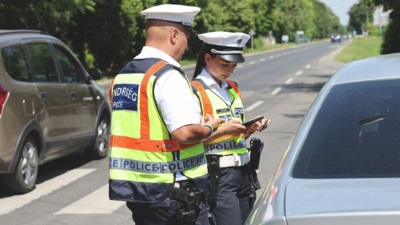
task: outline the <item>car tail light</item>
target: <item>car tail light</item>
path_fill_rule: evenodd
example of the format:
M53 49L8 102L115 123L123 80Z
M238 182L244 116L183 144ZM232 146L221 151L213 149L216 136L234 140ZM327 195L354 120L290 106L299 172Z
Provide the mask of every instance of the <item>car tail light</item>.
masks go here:
M0 83L0 117L2 114L4 106L9 94L9 93Z

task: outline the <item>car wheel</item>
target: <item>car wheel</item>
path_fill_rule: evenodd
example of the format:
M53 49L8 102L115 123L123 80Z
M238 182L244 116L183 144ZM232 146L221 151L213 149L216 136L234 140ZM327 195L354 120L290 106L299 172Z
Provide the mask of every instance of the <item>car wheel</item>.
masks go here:
M34 189L38 173L38 168L39 164L38 159L38 149L34 139L31 137L27 137L23 144L22 149L17 167L15 172L11 174L8 174L3 177L3 184L4 188L10 192L18 194L28 193Z
M109 129L110 131L109 123L109 119L105 116L103 116L97 125L96 132L96 136L94 140L93 144L90 148L86 150L86 155L91 158L94 159L99 159L104 158L108 155L109 141Z

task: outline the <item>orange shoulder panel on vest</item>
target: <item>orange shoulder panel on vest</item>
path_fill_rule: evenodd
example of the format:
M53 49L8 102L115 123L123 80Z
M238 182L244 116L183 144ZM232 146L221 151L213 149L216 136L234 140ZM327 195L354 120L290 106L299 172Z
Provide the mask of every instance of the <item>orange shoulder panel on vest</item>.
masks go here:
M152 75L165 66L167 63L161 60L160 60L148 69L144 76L144 77L140 85L140 101L141 123L141 139L150 139L150 124L148 108L148 103L147 86L150 79Z
M191 80L191 85L196 88L200 96L201 100L201 102L203 106L204 115L209 114L209 115L213 115L213 108L211 102L211 101L208 96L205 90L205 89L201 83L197 81L193 80L192 82Z
M242 95L237 85L234 81L230 80L226 80L226 81L230 87L231 86L233 88L240 98L241 99L242 99Z

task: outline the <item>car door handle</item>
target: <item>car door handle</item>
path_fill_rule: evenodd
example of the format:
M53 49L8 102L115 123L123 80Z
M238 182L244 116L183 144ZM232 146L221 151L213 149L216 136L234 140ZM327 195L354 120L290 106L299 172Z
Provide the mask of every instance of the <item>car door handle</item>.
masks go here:
M43 100L43 101L47 101L47 96L48 98L47 92L42 92L39 94L40 96Z
M74 100L78 97L77 96L76 92L70 92L70 95L73 100Z

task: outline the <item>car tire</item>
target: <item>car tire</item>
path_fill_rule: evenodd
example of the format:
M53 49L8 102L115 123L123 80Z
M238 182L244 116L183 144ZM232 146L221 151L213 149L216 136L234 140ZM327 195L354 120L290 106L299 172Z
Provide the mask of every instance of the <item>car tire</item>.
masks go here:
M98 123L96 127L96 132L93 143L86 151L86 156L90 158L91 159L100 159L104 158L108 155L109 143L109 137L110 125L108 117L104 116L103 116Z
M22 151L21 149L17 167L14 173L4 175L3 180L2 178L4 188L8 191L12 193L18 194L22 194L27 193L33 190L35 186L38 173L39 162L38 155L38 148L35 141L32 137L27 137L24 142L22 146Z

